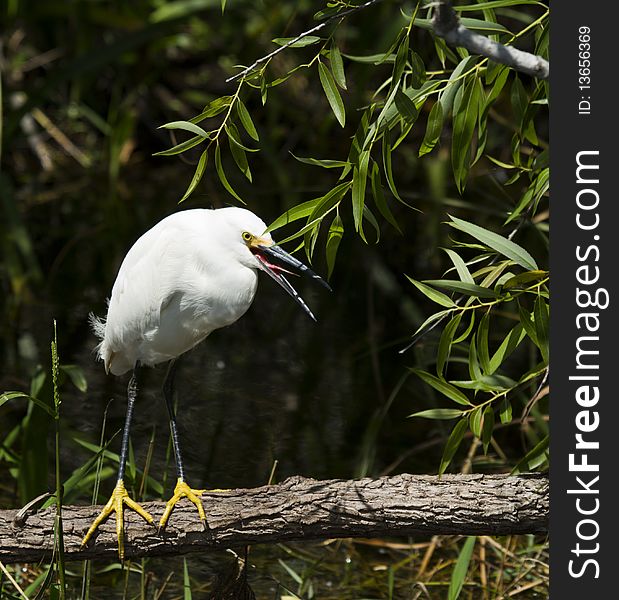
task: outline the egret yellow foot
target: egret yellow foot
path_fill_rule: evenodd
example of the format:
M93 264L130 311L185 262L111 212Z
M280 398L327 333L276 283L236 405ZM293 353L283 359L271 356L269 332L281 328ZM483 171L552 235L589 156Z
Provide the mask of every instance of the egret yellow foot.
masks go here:
M112 512L116 512L116 530L118 542L118 551L120 562L124 561L124 521L123 514L125 505L136 512L150 524L153 524L154 520L152 516L130 497L126 489L122 480L119 480L108 502L93 522L81 543L84 547L98 527Z
M188 498L196 507L198 511L199 517L205 530L208 528L206 517L200 496L207 490L191 489L183 479L178 478L172 498L167 502L165 510L159 522L159 529L164 528L177 502L183 497ZM208 490L211 491L221 491L219 490Z

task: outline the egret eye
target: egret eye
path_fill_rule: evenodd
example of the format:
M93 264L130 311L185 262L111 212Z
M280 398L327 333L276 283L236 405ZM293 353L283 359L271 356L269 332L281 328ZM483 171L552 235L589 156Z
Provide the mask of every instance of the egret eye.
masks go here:
M246 242L250 242L253 238L254 237L251 233L247 232L243 232L242 235L243 240Z

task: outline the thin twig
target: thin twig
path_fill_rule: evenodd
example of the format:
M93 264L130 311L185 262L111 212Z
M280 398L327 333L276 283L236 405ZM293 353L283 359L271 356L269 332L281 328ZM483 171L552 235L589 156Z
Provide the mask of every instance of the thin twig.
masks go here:
M0 569L10 582L15 588L21 596L23 598L26 600L30 600L28 598L17 582L6 568L4 564L0 560Z
M240 78L244 77L258 66L268 61L276 55L306 37L321 30L333 21L338 19L342 19L352 14L379 2L383 0L370 0L360 5L332 16L316 26L300 34L272 52L265 56L257 60L251 65L240 72L226 79L226 84Z
M545 386L548 379L549 373L549 367L547 367L543 378L538 386L535 393L527 403L522 413L520 421L524 424L527 419L532 408L538 400L548 393L549 389Z

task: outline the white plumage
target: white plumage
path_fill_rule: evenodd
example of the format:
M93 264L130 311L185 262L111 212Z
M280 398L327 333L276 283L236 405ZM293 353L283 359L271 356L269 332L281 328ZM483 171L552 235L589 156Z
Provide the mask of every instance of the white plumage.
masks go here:
M119 557L124 558L124 534L123 513L125 505L139 513L147 522L154 523L153 517L130 497L124 485L124 474L129 445L130 425L138 387L138 375L141 365L151 366L171 360L162 388L169 414L172 442L177 470L177 485L159 522L160 529L165 526L177 502L185 496L195 505L204 527L208 524L200 498L203 491L190 488L186 483L173 402L176 359L204 339L214 330L233 323L247 311L256 293L258 268L263 270L291 295L309 316L314 318L310 310L282 273L289 272L281 266L271 263L270 259L280 261L328 287L322 279L299 261L274 244L264 222L248 210L237 208L225 208L216 210L197 209L176 213L164 219L139 238L123 260L113 288L105 321L91 315L94 331L102 340L96 349L108 372L118 375L134 369L126 391L128 402L119 458L118 481L110 499L88 530L82 541L84 546L103 521L113 512L117 513L116 525Z
M231 207L216 210L194 209L173 214L162 220L138 239L124 259L113 287L105 322L94 320L95 330L102 339L97 350L108 371L118 376L132 369L137 361L150 366L176 358L206 338L212 331L233 323L245 313L253 300L257 286L257 269L265 268L242 235L248 233L263 244L274 244L270 234L265 234L266 224L249 210Z

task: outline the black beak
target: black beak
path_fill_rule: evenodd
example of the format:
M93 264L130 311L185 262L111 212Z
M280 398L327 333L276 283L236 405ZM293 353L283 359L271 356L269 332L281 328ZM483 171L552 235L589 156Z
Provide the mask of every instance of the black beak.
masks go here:
M297 302L310 318L316 321L315 317L305 302L289 282L283 275L282 272L294 274L278 265L271 263L268 259L278 260L278 261L296 269L303 275L316 281L331 291L329 284L304 264L276 245L268 246L260 245L253 248L255 255L264 271L282 287Z

